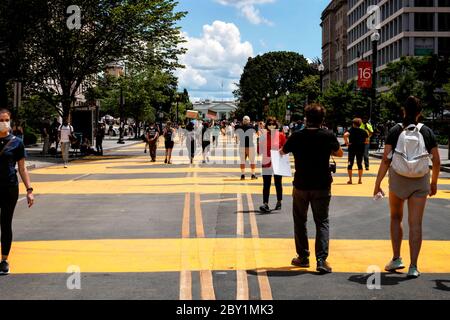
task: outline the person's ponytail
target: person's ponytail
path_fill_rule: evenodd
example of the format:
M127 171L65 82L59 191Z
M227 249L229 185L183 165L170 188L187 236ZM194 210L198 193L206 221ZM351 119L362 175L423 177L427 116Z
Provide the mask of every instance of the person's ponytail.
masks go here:
M414 96L409 96L411 97L408 97L403 108L404 114L403 126L406 128L408 126L412 124L416 125L417 123L416 119L418 114L422 111L422 107L420 99Z

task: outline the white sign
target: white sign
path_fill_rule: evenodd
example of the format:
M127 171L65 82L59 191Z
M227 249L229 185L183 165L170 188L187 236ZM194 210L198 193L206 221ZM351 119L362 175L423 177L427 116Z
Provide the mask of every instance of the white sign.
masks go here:
M279 152L275 150L271 150L271 159L274 175L278 175L288 177L292 177L292 172L291 168L289 155L287 155L281 156Z

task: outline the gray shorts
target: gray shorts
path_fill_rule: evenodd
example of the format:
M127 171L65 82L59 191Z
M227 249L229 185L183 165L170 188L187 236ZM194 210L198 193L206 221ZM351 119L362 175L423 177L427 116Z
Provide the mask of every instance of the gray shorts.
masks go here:
M391 168L389 170L389 191L394 193L398 197L403 200L413 197L423 198L428 196L430 191L430 173L420 178L410 178L402 176L398 174Z

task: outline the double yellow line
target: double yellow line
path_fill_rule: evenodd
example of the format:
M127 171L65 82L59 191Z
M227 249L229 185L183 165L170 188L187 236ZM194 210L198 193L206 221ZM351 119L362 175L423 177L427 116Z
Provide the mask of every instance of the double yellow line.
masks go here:
M203 218L201 206L200 192L196 192L194 193L186 193L185 198L183 214L182 231L182 238L185 239L190 238L191 198L192 194L194 194L194 202L196 234L196 238L205 238L205 233L203 223ZM180 273L180 295L179 293L180 300L192 300L192 273L189 269L188 243L182 241L181 253L182 257L181 262L182 266L182 270ZM201 262L202 270L200 270L201 298L203 300L215 300L215 295L213 283L212 271L208 268L206 256L199 253L200 258L201 260L203 256L205 260ZM197 176L197 172L195 172L193 176L194 182ZM188 173L188 177L192 177L192 173Z

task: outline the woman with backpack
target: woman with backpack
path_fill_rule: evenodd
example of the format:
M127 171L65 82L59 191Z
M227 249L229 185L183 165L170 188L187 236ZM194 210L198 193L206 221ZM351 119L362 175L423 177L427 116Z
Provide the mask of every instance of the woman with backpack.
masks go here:
M171 122L167 122L163 135L165 140L165 150L166 148L165 155L165 159L164 163L168 164L172 164L171 161L172 152L174 145L174 137L175 131L173 127L172 129L172 124Z
M393 259L386 265L385 271L392 272L405 268L400 254L403 235L402 221L403 217L403 208L406 200L408 207L410 257L411 261L408 273L408 278L416 278L420 276L417 264L422 242L422 221L427 197L436 195L438 178L440 170L440 159L437 142L434 134L430 128L418 122L422 108L419 98L411 96L407 99L404 108L404 118L403 122L392 127L386 140L383 159L380 166L374 189L374 196L379 197L385 195L380 184L389 170L389 200L391 216L390 232L393 251ZM430 182L429 159L431 154L432 161L432 173Z

